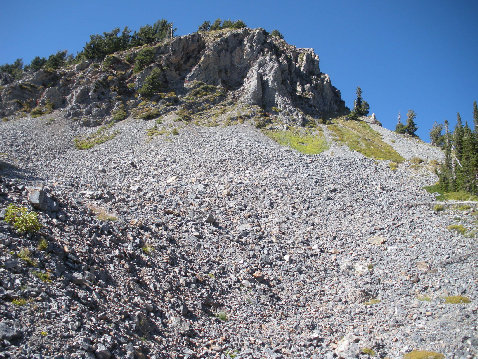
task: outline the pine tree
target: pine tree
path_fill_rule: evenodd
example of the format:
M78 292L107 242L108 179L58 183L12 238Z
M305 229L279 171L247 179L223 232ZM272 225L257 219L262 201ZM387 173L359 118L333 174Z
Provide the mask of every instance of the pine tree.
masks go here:
M478 173L475 154L478 149L475 145L475 140L474 135L470 127L466 123L463 129L463 135L462 139L463 149L463 154L462 154L460 171L461 175L459 188L464 190L470 193L477 193L477 184L476 177Z
M400 112L398 113L397 124L395 129L395 133L396 132L400 134L405 134L406 130L406 129L405 125L401 122L401 116Z
M473 111L474 127L474 131L475 135L478 135L478 108L477 103L478 102L474 101L473 106Z
M463 127L461 117L459 113L457 113L457 122L453 135L453 145L457 159L460 161L463 154Z
M405 130L408 135L412 136L416 136L415 132L416 132L418 128L415 122L416 115L415 111L410 109L407 113L407 121L406 128Z
M444 144L444 137L442 134L443 129L443 125L436 122L435 122L430 132L429 137L430 135L431 144L439 147L443 148Z
M356 98L354 102L354 109L353 109L348 117L348 119L353 120L358 120L358 118L364 116L368 115L369 111L369 105L362 97L362 91L360 87L357 87L356 92L357 97Z
M451 141L448 122L446 119L445 121L444 149L445 155L444 163L442 164L439 176L439 183L442 190L446 191L450 191L454 190L453 164L451 154Z

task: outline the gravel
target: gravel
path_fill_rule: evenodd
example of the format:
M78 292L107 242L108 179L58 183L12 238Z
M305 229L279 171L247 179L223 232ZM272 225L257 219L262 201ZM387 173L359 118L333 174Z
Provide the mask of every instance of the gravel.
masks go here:
M39 213L43 228L39 234L20 235L8 224L0 220L0 357L30 358L35 354L42 357L101 358L334 358L369 357L360 350L371 347L379 357L400 358L412 349L442 352L446 358L472 358L478 355L477 301L478 295L476 264L478 257L476 235L465 236L447 229L450 224L477 223L471 210L433 212L434 197L421 188L437 179L425 170L416 173L405 165L392 172L386 162L372 160L344 151L308 156L280 146L249 125L210 128L178 125L179 135L149 137L145 134L154 121L124 120L113 127L120 132L114 139L83 152L73 147L73 138L89 130L59 116L52 122L27 118L0 124L0 164L0 213L10 202L32 207L27 195L35 191L30 186L42 187L46 204ZM406 158L438 159L438 154L417 143L394 141L398 152ZM445 296L462 295L472 300L467 304L445 304ZM18 254L27 248L33 264ZM50 281L42 281L36 272L49 273ZM45 251L38 248L42 237L49 243ZM25 305L13 304L14 299L25 298ZM385 140L396 135L383 131Z

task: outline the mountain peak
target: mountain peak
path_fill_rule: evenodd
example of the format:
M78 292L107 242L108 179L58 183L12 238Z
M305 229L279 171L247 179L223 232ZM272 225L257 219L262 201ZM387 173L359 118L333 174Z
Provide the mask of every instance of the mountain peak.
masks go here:
M197 82L216 87L222 95L215 99L215 104L225 100L247 105L258 106L268 112L275 110L285 123L305 124L306 115L318 118L334 117L345 112L346 108L338 90L331 83L329 76L320 71L318 55L311 49L302 49L289 45L279 37L270 35L263 29L240 28L200 32L161 41L154 44L137 47L109 55L101 62L86 61L58 70L40 70L13 82L8 77L2 80L5 86L1 92L0 116L10 116L20 111L27 112L37 106L43 107L50 103L55 109L63 109L68 117L89 117L99 120L107 118L121 105L129 112L133 111L145 100L166 104L164 93L174 93L177 99L171 110L185 108L190 112L186 99Z

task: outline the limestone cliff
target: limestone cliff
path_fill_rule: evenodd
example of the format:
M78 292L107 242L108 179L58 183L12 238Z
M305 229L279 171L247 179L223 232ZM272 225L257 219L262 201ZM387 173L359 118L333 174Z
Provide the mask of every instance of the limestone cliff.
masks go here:
M5 78L0 89L0 116L12 116L18 113L28 113L34 109L41 113L45 107L64 110L66 116L105 119L120 107L126 111L133 111L144 99L179 109L198 83L216 88L218 96L215 103L226 100L230 102L258 106L268 112L275 111L282 120L289 123L303 124L307 115L317 118L332 117L345 112L346 108L338 90L332 85L329 76L320 71L319 58L312 49L300 49L287 44L284 40L271 36L264 29L249 29L231 30L224 30L195 33L159 43L149 48L141 47L110 55L101 63L84 62L58 70L42 70L32 73L17 81ZM151 57L145 64L139 59L148 50ZM146 94L145 85L152 87L153 92ZM186 106L187 111L195 111L191 107ZM171 95L175 101L171 103Z

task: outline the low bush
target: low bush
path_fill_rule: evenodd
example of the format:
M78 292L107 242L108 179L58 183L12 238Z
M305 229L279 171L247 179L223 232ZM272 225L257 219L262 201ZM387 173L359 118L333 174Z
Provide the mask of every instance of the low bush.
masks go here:
M157 68L154 68L149 76L145 80L142 87L138 91L139 94L147 98L151 97L157 93L165 87L162 77L163 77L163 73L161 69Z
M28 211L27 207L22 207L11 204L7 208L5 214L5 222L12 224L15 229L18 233L36 233L41 229L41 225L38 218L38 214L32 211Z
M127 118L127 112L126 112L124 104L121 104L118 108L117 110L116 110L112 113L113 117L113 121L116 122L121 121Z
M141 71L149 65L154 61L155 52L153 48L146 48L139 51L135 59L135 62L133 70L136 73Z

